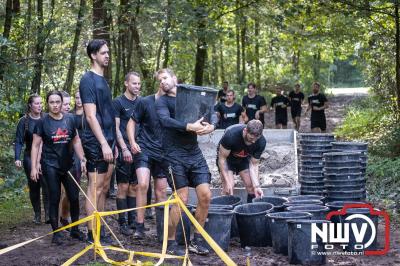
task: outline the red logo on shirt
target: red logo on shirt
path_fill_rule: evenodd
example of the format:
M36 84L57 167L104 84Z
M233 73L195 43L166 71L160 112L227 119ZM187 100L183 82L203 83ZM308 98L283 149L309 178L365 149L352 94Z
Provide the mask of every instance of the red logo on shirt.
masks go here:
M68 131L68 129L64 129L58 128L54 136L52 136L53 141L54 143L65 142L67 141L69 136Z
M235 157L244 158L248 157L249 154L246 152L248 151L242 150L239 152L233 153L233 154Z

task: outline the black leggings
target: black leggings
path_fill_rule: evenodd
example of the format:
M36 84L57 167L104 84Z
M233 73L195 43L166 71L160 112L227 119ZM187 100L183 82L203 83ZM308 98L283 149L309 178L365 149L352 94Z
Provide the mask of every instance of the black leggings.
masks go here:
M61 183L63 184L68 198L70 203L70 209L71 221L74 222L79 220L79 189L78 187L68 174L67 171L63 171L57 168L43 164L42 166L43 176L48 184L49 192L49 198L50 204L49 213L51 225L53 230L58 229L59 206L61 190Z
M31 168L31 160L30 156L26 153L24 154L23 165L24 169L28 182L30 200L35 214L39 214L41 213L40 192L41 188L42 190L42 199L45 210L48 209L48 203L49 205L48 196L48 190L47 185L44 179L43 178L39 178L39 182L35 182L30 178Z

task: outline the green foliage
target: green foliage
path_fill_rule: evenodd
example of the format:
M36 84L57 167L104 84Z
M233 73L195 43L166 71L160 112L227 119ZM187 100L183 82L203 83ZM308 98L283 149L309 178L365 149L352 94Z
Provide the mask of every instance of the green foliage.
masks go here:
M367 177L368 175L367 184L368 198L373 202L377 203L379 206L383 207L393 213L393 217L398 217L398 211L400 207L400 157L394 158L388 158L382 157L370 156L369 158L367 170Z
M6 198L2 197L0 201L0 228L7 228L12 226L16 226L16 222L22 222L32 219L32 212L30 203L28 193L22 193L24 194L14 195L12 197Z
M342 125L335 129L335 134L339 139L350 140L357 140L369 142L369 152L372 154L389 157L400 156L400 125L397 121L396 114L389 109L385 108L377 96L366 98L354 103L347 108L346 116Z

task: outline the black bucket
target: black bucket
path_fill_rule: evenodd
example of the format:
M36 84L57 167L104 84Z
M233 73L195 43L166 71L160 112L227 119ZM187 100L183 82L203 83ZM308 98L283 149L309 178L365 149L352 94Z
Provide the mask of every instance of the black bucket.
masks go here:
M300 140L321 141L334 141L334 136L333 134L325 133L300 133L299 136Z
M340 216L341 223L353 223L357 224L358 231L360 230L363 223L367 221L362 218L354 218L350 220L345 220L350 216L356 214L361 214L366 216L371 219L376 229L376 233L375 237L370 246L361 250L376 250L378 241L377 242L378 236L378 221L379 219L377 215L372 215L369 208L351 208L346 210L346 215ZM360 251L360 249L357 249L355 245L358 244L366 244L370 240L372 233L371 226L367 224L367 229L365 233L363 241L359 242L356 241L355 235L350 224L349 227L350 228L349 243L347 247L346 246L346 251Z
M273 210L273 205L269 203L258 202L260 203L252 203L236 206L234 210L237 221L239 232L240 238L240 242L242 247L248 246L261 247L270 245L271 241L268 227L266 221L266 214Z
M311 242L311 226L314 222L319 227L324 223L329 223L329 221L323 220L316 220L299 219L295 220L288 220L288 256L290 264L315 265L324 265L326 262L325 249L325 245L320 237L315 238L317 242Z
M362 198L364 195L365 190L364 189L354 190L348 190L350 191L342 190L343 191L338 190L339 188L335 189L337 190L328 190L326 191L327 195L327 197L348 197L353 197Z
M312 177L310 176L319 177L324 176L324 175L323 171L302 171L301 169L300 174L300 175L304 176L308 176Z
M232 210L220 209L210 209L208 213L208 217L204 226L205 231L210 235L213 239L224 251L228 251L231 235L231 227L232 221L234 214ZM211 248L204 240L204 242L209 249Z
M325 173L324 175L327 180L338 181L353 180L357 180L364 177L362 175L361 172L357 174L329 174Z
M366 178L357 178L359 179L341 180L333 180L325 179L325 185L329 186L330 185L338 186L345 185L345 186L350 185L359 186L363 186L363 188L365 188L366 180Z
M312 215L311 219L320 220L322 220L326 218L326 214L328 213L329 209L328 207L319 205L301 205L299 206L292 206L287 208L287 211L302 212L307 212L312 214Z
M331 145L327 146L329 145L320 145L314 144L316 145L312 144L314 145L301 145L301 149L304 150L322 150L326 151L331 150Z
M328 174L349 175L347 174L360 174L361 172L361 168L359 167L324 167L324 172Z
M311 171L312 172L322 172L324 168L325 167L321 165L321 166L318 165L314 166L308 166L302 165L301 168L302 171L307 172Z
M233 210L234 208L242 203L242 201L240 197L231 195L225 195L221 196L213 197L210 202L210 208L214 208L212 207L214 206L222 205L231 206ZM232 220L231 231L231 237L238 237L239 235L238 227L235 215Z
M157 238L160 244L163 242L164 216L164 206L157 206L156 208L155 206L156 214L156 224ZM186 214L182 210L182 216L185 230L186 240L188 244L190 241L191 224L189 219ZM176 242L180 245L185 245L185 240L181 221L179 218L179 220L176 231ZM189 211L191 211L191 207L188 206Z
M330 153L325 153L323 157L324 157L325 162L336 161L359 161L360 159L360 154L355 152L328 152Z
M331 147L332 145L330 140L300 140L300 144L301 146L308 145L316 145L329 146Z
M331 143L333 148L334 149L346 151L359 151L366 152L368 149L368 144L363 142L333 142Z
M331 150L301 150L301 155L310 155L323 156L323 154L328 152Z
M324 185L318 186L309 186L301 184L300 190L301 192L305 190L310 191L310 190L314 190L315 192L319 192L324 191L325 187Z
M314 190L304 189L300 189L300 194L303 195L313 195L324 196L325 194L324 190L318 190L312 189Z
M317 181L305 180L299 180L299 181L301 185L301 187L311 187L309 188L316 187L321 187L321 186L323 187L325 183L324 183L323 179Z
M214 112L214 107L215 101L218 91L214 89L210 88L191 85L183 84L177 84L176 103L176 113L175 119L187 123L192 123L196 121L202 117L204 117L204 121L211 122L211 116Z
M359 160L355 160L357 161L325 161L324 164L325 167L362 167L361 161Z
M288 201L293 202L291 201L308 200L319 200L323 202L324 202L325 198L323 196L311 195L300 195L298 196L292 196L288 198Z
M319 160L305 160L300 162L301 167L305 166L309 167L312 166L323 166L323 161Z
M265 196L261 198L255 198L251 201L253 201L253 203L259 202L263 202L272 204L274 209L272 210L275 212L277 212L284 211L285 207L284 207L283 203L288 202L287 198L283 197L273 196Z
M323 202L320 200L297 200L295 201L289 201L282 204L286 207L285 208L292 206L307 205L323 205Z
M331 191L347 191L352 190L352 191L356 190L360 190L360 189L364 190L365 188L365 184L352 184L350 185L343 182L344 183L338 184L325 184L325 186L326 190Z
M305 161L322 161L323 157L322 155L302 155L301 154L300 159L302 162Z
M268 220L270 227L272 242L273 249L275 253L280 253L286 255L288 254L288 229L287 222L288 220L305 219L310 219L311 215L310 213L302 212L279 212L277 213L273 213L267 214Z
M309 182L322 182L324 181L324 177L323 176L319 177L311 176L312 177L306 176L302 176L302 174L299 178L299 182L301 183L302 181Z

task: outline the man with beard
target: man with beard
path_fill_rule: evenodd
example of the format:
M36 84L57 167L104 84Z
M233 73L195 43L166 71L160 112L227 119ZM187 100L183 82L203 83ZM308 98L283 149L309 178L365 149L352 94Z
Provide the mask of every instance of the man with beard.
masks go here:
M197 136L210 133L215 129L215 121L211 124L204 122L202 118L192 123L185 123L175 119L176 113L175 107L176 99L176 77L172 70L168 69L161 69L156 73L156 77L159 82L161 88L165 94L156 101L156 108L163 130L163 151L167 162L172 172L172 176L169 176L169 185L174 189L185 204L188 202L189 186L194 187L198 198L198 204L196 210L195 217L201 226L204 226L207 216L211 197L211 193L209 185L211 180L211 175L204 157L198 145ZM171 209L168 233L168 253L176 255L184 255L185 253L182 247L178 246L175 240L176 227L179 221L179 206L173 205ZM189 246L189 251L203 255L209 254L209 250L205 247L200 233L196 230L194 233L194 237Z
M308 102L309 104L307 108L306 113L310 110L311 110L311 131L315 133L322 133L326 132L326 119L324 110L328 108L328 101L325 95L321 93L320 92L320 85L318 82L314 82L313 85L313 94L308 97Z
M225 102L218 105L215 110L219 119L219 128L224 129L232 125L240 123L244 123L247 122L247 119L244 108L235 102L235 92L232 90L228 90L226 94L226 100Z
M255 119L260 120L264 126L265 121L264 120L264 114L268 111L266 101L264 97L260 95L257 94L257 91L255 83L250 82L247 87L248 91L248 94L243 97L242 100L242 105L244 109L245 107L247 118L248 116L248 121Z
M222 180L223 188L222 190L225 195L233 195L234 181L234 173L239 174L248 193L247 202L251 203L253 198L257 197L258 198L263 196L263 192L260 187L259 178L259 163L261 155L265 148L266 144L266 140L262 133L263 131L263 126L260 120L250 120L247 125L234 125L226 129L223 136L220 141L217 150L217 164Z
M119 155L116 164L116 178L118 189L116 200L117 210L121 210L129 208L134 208L136 204L132 201L135 195L137 180L134 167L132 153L131 155L127 131L127 124L134 111L135 107L139 100L138 96L141 86L141 82L140 75L135 72L129 72L125 78L124 84L126 89L122 95L114 99L113 103L115 111L116 130L117 136L117 142L119 150ZM125 235L130 235L134 232L127 225L134 223L133 217L134 213L133 211L128 213L128 221L126 218L126 213L120 213L118 221L120 228L120 232Z

